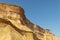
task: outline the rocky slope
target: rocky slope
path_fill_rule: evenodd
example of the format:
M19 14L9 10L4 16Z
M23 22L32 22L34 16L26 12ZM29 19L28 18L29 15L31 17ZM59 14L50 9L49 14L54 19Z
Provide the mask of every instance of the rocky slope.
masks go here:
M19 6L8 4L4 3L0 3L0 40L57 40L57 37L54 35L48 30L46 30L37 25L36 25L31 22L25 17L23 8Z

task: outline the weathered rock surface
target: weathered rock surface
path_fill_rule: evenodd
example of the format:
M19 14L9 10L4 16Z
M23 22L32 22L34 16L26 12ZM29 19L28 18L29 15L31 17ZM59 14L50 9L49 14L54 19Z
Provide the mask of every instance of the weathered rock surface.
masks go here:
M22 8L19 6L9 4L1 3L0 4L0 40L55 40L56 39L57 40L57 37L55 36L50 32L48 31L50 30L46 30L40 27L39 26L32 23L25 17L23 8Z

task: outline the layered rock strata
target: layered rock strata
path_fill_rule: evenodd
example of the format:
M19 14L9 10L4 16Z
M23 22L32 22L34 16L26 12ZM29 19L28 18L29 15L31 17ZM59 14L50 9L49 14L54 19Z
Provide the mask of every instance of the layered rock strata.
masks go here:
M8 4L4 3L0 3L0 40L54 40L52 38L56 39L54 38L56 37L52 34L54 36L53 38L50 34L51 34L51 33L47 30L44 29L39 26L34 24L31 22L25 17L23 8L19 6ZM47 37L47 35L48 35L48 36Z

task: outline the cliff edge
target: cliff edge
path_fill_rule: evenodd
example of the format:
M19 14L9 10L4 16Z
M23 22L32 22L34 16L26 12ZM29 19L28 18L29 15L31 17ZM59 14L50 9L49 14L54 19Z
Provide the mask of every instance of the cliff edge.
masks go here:
M2 3L0 3L0 40L57 40L56 36L52 34L49 30L46 30L37 25L34 24L27 19L24 14L24 9L22 7L10 4ZM47 37L47 35L48 35L48 36Z

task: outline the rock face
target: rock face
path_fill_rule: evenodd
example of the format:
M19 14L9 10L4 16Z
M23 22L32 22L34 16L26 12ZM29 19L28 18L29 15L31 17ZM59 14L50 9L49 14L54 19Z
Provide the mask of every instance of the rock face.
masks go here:
M25 17L23 8L22 8L19 6L9 4L1 3L0 4L0 40L55 40L56 37L56 40L57 40L57 37L55 36L47 30L44 29L40 27L39 26L32 23Z

